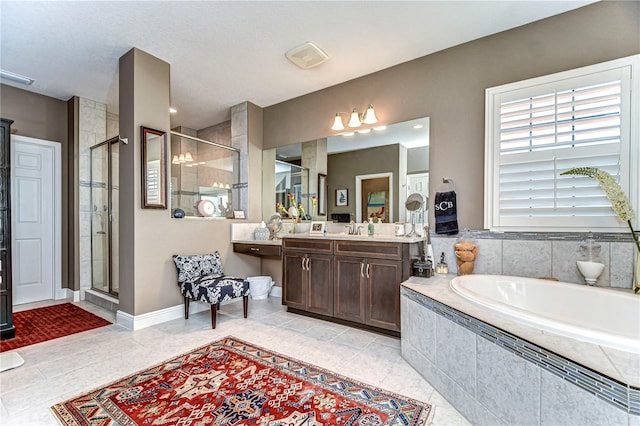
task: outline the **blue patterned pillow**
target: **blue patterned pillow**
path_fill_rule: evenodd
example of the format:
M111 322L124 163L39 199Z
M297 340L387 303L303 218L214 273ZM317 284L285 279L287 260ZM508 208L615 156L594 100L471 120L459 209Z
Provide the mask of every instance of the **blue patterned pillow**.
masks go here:
M172 256L178 270L178 282L183 282L192 281L202 276L221 277L224 275L223 269L219 252L216 251L215 253L211 254L184 256L176 255Z

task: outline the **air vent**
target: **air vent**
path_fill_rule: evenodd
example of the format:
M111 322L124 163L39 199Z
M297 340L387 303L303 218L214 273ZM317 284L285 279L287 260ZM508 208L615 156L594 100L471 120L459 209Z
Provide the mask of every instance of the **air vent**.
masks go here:
M285 55L289 60L302 69L309 69L319 65L325 62L329 59L328 55L321 49L312 42L307 42L286 52Z

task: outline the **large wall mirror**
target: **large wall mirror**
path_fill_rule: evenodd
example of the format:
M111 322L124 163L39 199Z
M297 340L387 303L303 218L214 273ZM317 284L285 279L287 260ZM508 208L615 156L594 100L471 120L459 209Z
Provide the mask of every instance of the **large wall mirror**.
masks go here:
M411 216L404 206L408 195L417 192L423 195L425 208L416 213L416 223L427 225L427 212L429 189L429 118L425 117L365 131L366 132L331 136L326 138L326 185L326 220L364 222L371 214L385 222L408 222ZM305 167L306 163L317 164L319 158L312 158L302 152L313 152L322 153L322 149L317 148L318 140L276 148L274 156L265 155L265 159L275 158L281 162L287 162ZM264 192L264 205L273 206L276 200L276 187L272 193ZM387 187L372 186L372 178L387 177ZM346 194L348 200L337 202L336 193ZM317 147L311 150L304 149L308 143ZM274 166L264 164L263 171Z
M167 145L165 132L155 130L145 127L141 127L142 171L142 208L154 208L167 209L166 196L166 151Z

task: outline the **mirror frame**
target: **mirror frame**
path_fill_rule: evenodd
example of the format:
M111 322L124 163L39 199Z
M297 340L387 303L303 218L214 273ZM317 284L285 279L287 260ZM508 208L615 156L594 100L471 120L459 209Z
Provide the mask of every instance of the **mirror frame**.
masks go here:
M166 195L167 189L167 172L166 168L167 162L167 136L165 132L141 126L141 175L142 179L141 183L142 209L167 209ZM148 160L149 145L151 136L160 137L160 155L158 169L158 189L157 200L150 200L151 187L147 184L150 178L149 169L147 166Z
M327 180L327 175L318 173L318 184L317 209L318 207L317 214L319 216L327 216L327 183L326 178Z

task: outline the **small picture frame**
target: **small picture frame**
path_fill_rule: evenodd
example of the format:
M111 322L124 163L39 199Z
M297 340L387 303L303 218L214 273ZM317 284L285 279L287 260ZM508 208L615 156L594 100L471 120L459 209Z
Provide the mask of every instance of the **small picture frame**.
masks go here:
M245 214L243 210L235 211L234 209L233 214L233 218L236 219L245 219Z
M311 234L323 234L325 230L326 224L326 222L322 221L313 221L312 220L311 225L309 232Z
M348 190L346 189L336 189L336 194L335 205L338 206L347 206L348 204Z

